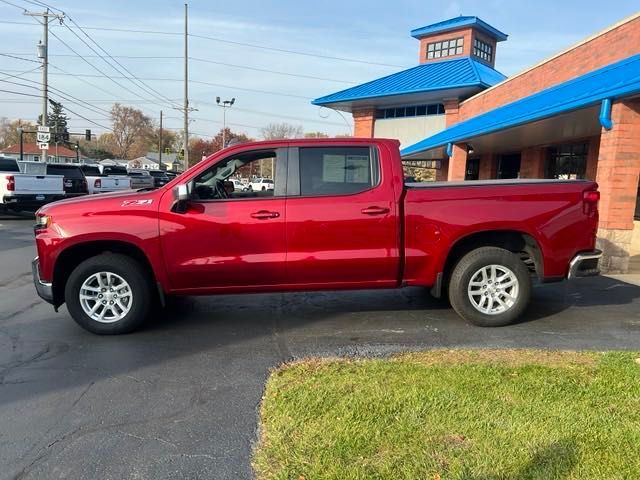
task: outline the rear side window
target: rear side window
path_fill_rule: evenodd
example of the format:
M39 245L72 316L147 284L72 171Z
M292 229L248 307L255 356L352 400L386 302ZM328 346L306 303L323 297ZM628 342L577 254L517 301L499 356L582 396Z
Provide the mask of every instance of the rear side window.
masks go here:
M16 172L16 173L20 171L17 163L15 160L7 158L0 158L0 171L5 172Z
M47 174L52 175L62 175L67 178L80 179L84 178L84 174L82 172L79 167L66 167L49 164L47 167Z
M343 195L363 192L378 184L379 178L377 160L372 155L372 150L368 147L305 147L299 149L300 191L302 196Z
M126 167L118 166L103 166L103 171L105 175L127 175L127 171Z
M99 168L94 166L84 166L80 168L85 175L94 176L101 176L101 174Z

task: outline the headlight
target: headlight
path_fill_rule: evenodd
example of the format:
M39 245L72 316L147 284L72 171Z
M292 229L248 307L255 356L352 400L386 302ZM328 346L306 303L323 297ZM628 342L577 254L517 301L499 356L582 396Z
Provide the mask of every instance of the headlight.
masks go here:
M37 230L44 229L48 227L51 223L51 216L44 214L36 214L36 223L34 227Z

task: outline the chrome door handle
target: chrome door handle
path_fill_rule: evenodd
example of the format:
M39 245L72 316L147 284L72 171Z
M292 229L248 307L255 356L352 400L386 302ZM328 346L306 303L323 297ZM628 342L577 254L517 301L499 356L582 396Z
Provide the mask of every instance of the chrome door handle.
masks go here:
M390 212L390 209L388 208L373 206L362 209L361 212L362 214L371 215L381 215L386 214Z
M281 215L277 212L262 210L261 211L255 212L250 215L252 218L259 219L266 219L277 218Z

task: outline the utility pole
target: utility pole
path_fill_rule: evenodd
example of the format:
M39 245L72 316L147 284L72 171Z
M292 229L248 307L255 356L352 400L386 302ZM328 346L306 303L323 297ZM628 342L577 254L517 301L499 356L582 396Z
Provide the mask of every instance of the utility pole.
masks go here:
M159 166L160 170L164 170L162 161L163 133L163 112L161 109L160 111L159 135L159 144L158 148L159 150Z
M189 154L188 150L189 144L189 111L188 88L188 4L185 2L184 21L184 131L183 148L184 152L183 159L183 171L187 170L189 163Z
M226 109L232 107L235 102L235 98L228 100L221 101L220 96L216 97L216 102L218 106L223 108L223 114L222 147L223 150L226 146Z
M50 12L48 8L43 12L30 12L25 10L24 14L33 17L42 17L43 33L43 38L38 46L38 55L42 60L42 93L43 97L42 108L42 126L48 126L48 39L48 26L50 18L54 18L62 22L65 14L57 14ZM48 159L48 149L42 149L41 154L42 160L46 163Z

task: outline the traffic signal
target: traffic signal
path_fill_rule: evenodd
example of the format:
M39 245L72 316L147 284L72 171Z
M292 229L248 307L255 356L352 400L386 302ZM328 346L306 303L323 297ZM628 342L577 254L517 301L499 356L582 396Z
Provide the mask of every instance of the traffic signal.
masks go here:
M68 143L69 141L70 136L68 131L66 129L62 132L62 136L63 142Z
M90 129L86 129L85 132L85 140L87 141L91 141L91 131Z

